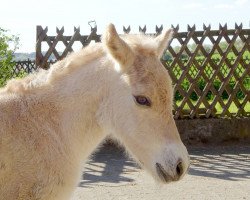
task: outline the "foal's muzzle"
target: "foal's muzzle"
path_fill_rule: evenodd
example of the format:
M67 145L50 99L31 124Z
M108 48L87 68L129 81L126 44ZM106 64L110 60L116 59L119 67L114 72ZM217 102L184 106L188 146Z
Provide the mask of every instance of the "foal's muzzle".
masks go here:
M156 170L158 175L162 181L167 183L173 181L178 181L180 179L184 172L184 169L182 161L179 161L176 165L175 170L174 168L173 173L170 174L170 173L165 170L163 166L159 163L156 163Z

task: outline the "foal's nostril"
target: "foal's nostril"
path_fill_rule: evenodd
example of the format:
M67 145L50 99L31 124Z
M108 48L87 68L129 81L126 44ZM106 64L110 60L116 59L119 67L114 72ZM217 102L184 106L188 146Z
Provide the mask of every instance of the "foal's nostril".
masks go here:
M184 170L183 169L183 163L181 161L177 164L176 171L176 172L179 178L181 175L182 175Z

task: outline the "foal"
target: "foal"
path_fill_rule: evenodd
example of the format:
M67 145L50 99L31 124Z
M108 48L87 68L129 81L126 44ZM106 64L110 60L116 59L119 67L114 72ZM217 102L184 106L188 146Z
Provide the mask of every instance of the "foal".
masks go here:
M110 24L105 32L102 43L92 44L77 53L72 54L55 64L47 71L41 71L20 80L11 80L0 92L0 200L68 200L75 188L81 175L81 169L87 158L104 138L110 133L124 144L126 148L143 168L147 170L157 181L164 183L179 180L186 172L189 165L188 154L179 136L172 114L172 104L173 94L170 77L159 60L171 37L171 30L164 32L156 38L139 35L127 35L121 38L117 33L114 26Z

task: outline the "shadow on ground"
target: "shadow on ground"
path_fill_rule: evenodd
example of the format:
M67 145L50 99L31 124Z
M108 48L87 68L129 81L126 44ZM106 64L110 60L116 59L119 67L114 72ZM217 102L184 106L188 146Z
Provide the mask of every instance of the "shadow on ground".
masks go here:
M236 181L239 180L250 179L250 146L232 145L234 146L214 147L196 147L190 149L191 165L189 172L190 175L208 177L226 180Z
M129 159L125 155L123 150L118 148L114 146L103 146L99 151L94 154L87 164L85 168L84 173L80 182L79 187L89 187L96 183L103 183L101 184L108 183L130 183L134 181L134 180L130 174L135 173L140 170L139 168L133 160Z
M189 175L196 176L200 176L213 178L227 180L232 180L234 181L246 179L250 179L250 146L246 146L232 145L234 146L218 147L211 146L203 147L190 147L189 150L191 161L191 166L189 171ZM133 182L136 175L140 170L132 160L128 159L124 155L123 151L113 146L103 146L90 160L87 164L81 181L79 185L81 187L91 187L94 185L111 184L110 187Z

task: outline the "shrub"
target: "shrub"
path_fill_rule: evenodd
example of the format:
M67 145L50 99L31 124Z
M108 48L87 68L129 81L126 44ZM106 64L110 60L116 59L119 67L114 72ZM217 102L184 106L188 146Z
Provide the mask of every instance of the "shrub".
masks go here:
M17 36L11 35L5 30L1 28L0 29L0 87L5 85L7 80L13 77L13 68L15 65L14 58L13 54L18 47L19 42L19 38Z

